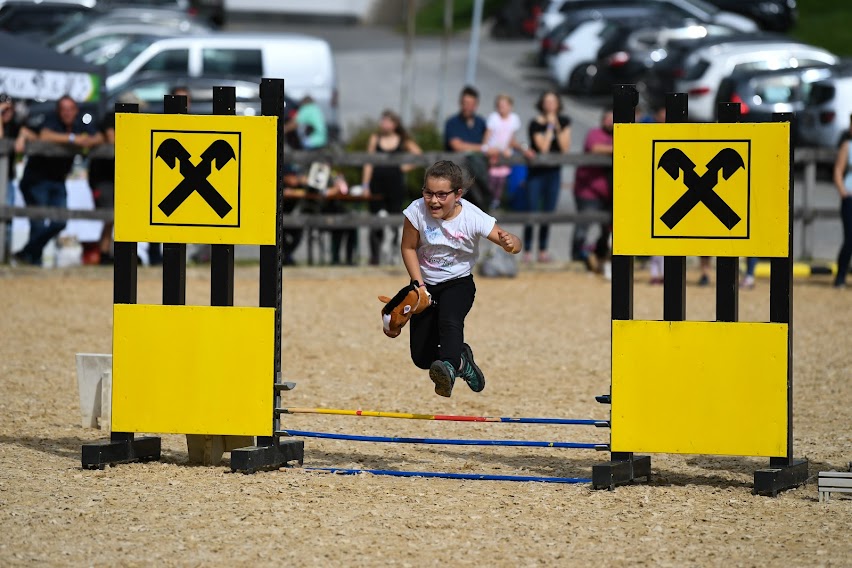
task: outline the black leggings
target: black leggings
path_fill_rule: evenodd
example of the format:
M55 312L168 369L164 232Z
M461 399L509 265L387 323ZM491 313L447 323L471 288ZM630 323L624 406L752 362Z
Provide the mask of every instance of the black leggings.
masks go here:
M472 275L463 277L433 285L428 285L428 289L437 304L412 317L410 323L410 348L412 360L416 366L422 369L428 369L434 361L439 359L449 361L457 370L460 365L462 348L464 341L464 320L473 305L476 290Z

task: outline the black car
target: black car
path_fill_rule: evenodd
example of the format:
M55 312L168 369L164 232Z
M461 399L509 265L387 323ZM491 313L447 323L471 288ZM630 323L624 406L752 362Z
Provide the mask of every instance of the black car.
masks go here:
M614 84L636 84L642 92L644 88L645 76L649 69L658 64L668 56L667 48L672 42L698 40L722 36L733 36L737 33L734 29L717 24L705 24L692 21L666 23L660 22L650 22L640 28L625 26L611 34L599 51L596 63L595 90L608 92Z
M769 31L788 32L794 27L798 17L797 4L796 0L705 0L721 9L743 15L755 21L761 29Z

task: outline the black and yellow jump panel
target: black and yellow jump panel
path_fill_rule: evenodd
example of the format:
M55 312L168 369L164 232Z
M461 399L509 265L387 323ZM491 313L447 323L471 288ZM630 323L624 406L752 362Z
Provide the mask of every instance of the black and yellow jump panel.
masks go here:
M146 242L272 245L276 244L276 117L267 117L119 114L117 118L116 171L116 241ZM131 432L272 436L271 418L275 323L274 308L199 306L149 306L116 304L114 318L114 429Z
M805 482L808 462L792 458L792 239L790 115L778 115L775 122L739 124L739 107L726 102L719 107L720 124L687 123L687 100L685 94L669 94L666 101L667 123L633 124L638 96L633 85L617 86L614 103L613 190L612 373L610 394L598 399L611 405L611 462L593 467L593 487L610 488L650 475L650 458L636 452L770 457L770 469L755 472L755 493L771 494ZM771 266L770 317L767 323L738 322L738 257L769 257ZM716 300L717 321L686 321L685 256L717 257ZM665 256L663 321L633 320L633 269L635 256Z
M188 116L186 97L165 96L163 115L138 114L137 105L116 105L116 168L112 423L111 440L82 446L83 468L100 468L107 464L160 458L159 437L133 438L139 432L186 434L191 448L198 448L198 436L227 436L232 443L247 444L233 437L257 437L256 445L231 450L231 469L251 471L302 459L303 441L281 442L277 436L276 391L280 375L282 234L281 223L284 87L282 79L261 79L261 117L234 117L236 100L234 87L213 87L214 116ZM163 305L137 305L137 242L163 243ZM234 250L236 245L260 246L258 307L234 307ZM186 244L211 245L210 306L186 305Z

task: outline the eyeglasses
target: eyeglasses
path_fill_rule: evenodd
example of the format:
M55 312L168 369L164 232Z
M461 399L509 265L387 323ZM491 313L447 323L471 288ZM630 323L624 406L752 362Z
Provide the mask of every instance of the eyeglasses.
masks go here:
M432 192L427 190L423 190L422 194L425 200L428 201L432 199L432 197L436 197L439 201L443 202L447 199L449 195L456 193L457 192Z

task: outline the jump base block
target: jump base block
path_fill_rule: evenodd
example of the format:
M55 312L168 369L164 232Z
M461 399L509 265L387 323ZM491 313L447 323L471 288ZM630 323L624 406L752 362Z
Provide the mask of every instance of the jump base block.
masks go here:
M806 483L808 476L808 459L793 459L788 463L777 463L771 460L769 468L755 471L754 476L754 485L753 494L775 497L779 492L797 487Z
M161 437L143 437L119 441L107 440L82 445L81 460L83 469L102 469L107 465L136 462L152 461L159 460L161 456Z
M301 466L304 461L304 440L279 440L271 445L261 445L231 450L231 472L253 473L260 470L278 468L290 462L297 461Z
M603 489L614 490L616 486L636 482L640 477L650 482L651 468L651 456L631 456L630 458L621 460L617 459L604 464L594 465L592 472L592 485L595 490Z

